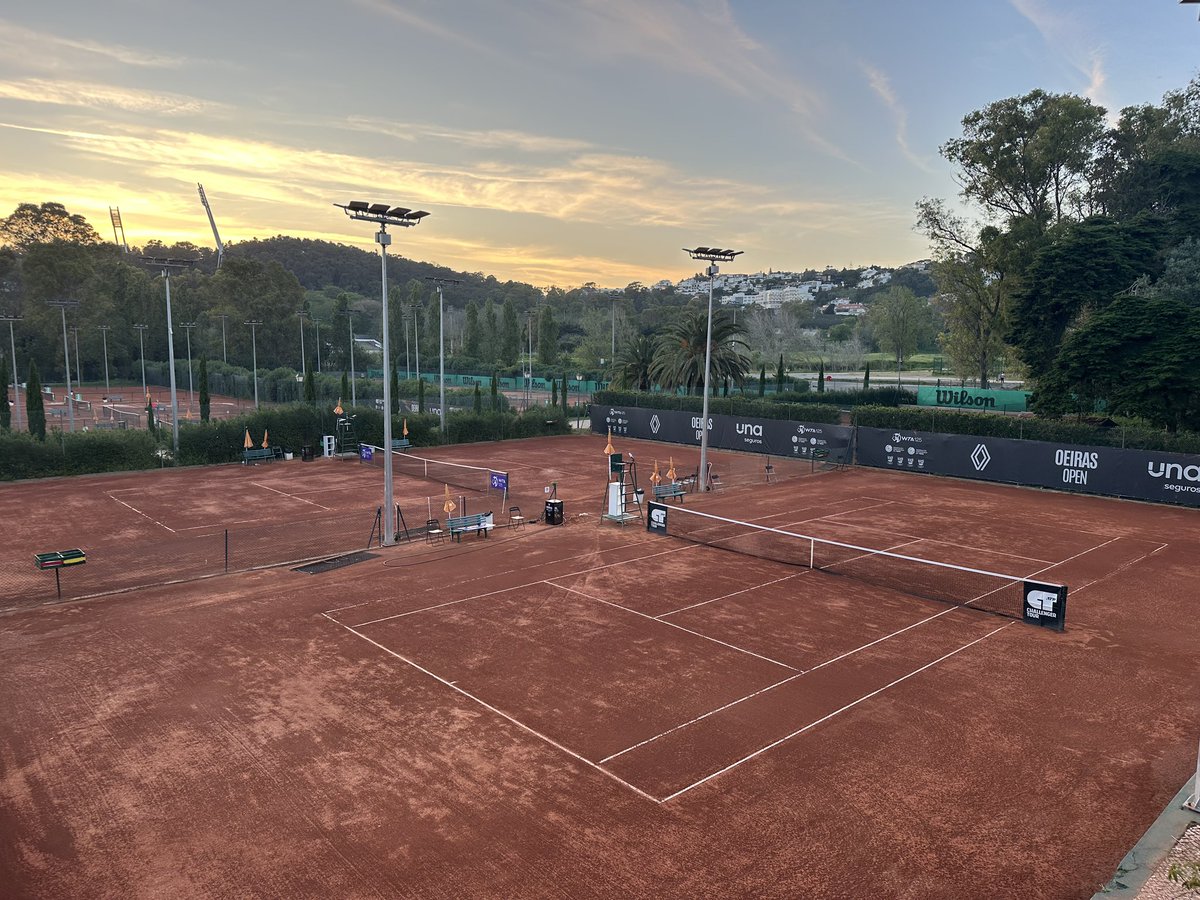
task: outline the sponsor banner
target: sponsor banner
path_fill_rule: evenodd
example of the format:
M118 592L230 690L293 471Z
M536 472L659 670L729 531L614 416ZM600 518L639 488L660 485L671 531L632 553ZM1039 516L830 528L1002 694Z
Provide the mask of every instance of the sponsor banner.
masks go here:
M981 389L947 386L917 386L917 404L921 406L1014 412L1027 411L1030 392L1013 390Z
M669 508L664 504L652 501L648 504L647 527L647 531L662 534L667 534L667 527Z
M1023 620L1027 623L1050 628L1062 632L1065 626L1067 586L1025 581L1023 585L1024 594L1023 611Z
M716 449L736 450L803 459L828 457L834 460L845 460L849 453L853 429L845 426L711 414L708 421L709 447ZM591 408L591 425L594 432L605 435L610 428L613 435L699 446L702 433L702 415L688 411L602 406L594 403Z
M857 462L861 465L1032 486L1070 491L1200 507L1200 456L1141 450L1070 445L1047 442L859 427L857 439Z

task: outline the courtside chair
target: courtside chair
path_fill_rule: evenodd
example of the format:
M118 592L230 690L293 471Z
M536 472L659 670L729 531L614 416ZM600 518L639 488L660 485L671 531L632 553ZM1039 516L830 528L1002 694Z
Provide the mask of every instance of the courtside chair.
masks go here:
M511 526L515 529L519 529L524 527L526 523L526 518L522 514L519 506L511 506L509 509L509 521Z
M426 539L427 543L441 543L444 539L444 532L438 519L435 518L427 520L426 526Z

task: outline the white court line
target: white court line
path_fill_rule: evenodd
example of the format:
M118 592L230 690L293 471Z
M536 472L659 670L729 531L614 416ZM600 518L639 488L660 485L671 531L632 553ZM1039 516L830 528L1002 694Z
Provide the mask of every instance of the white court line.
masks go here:
M286 497L306 503L327 511L332 511L332 509L299 496L278 490L258 482L249 482L253 485L276 493Z
M679 790L663 798L660 802L666 803L768 751L781 744L878 695L896 685L925 671L935 665L1016 624L1013 622L1002 625L988 633L875 690L779 739Z
M387 616L352 626L357 628L440 608L515 590L519 590L550 583L548 579L539 579L527 583L474 595L398 614ZM676 547L644 556L589 568L550 577L557 578L568 578L647 559L693 549L698 545L687 544L681 547ZM331 613L340 611L336 609L328 611Z
M1072 596L1076 595L1084 589L1102 581L1106 580L1148 557L1156 554L1167 547L1168 543L1154 542L1146 542L1149 543L1159 543L1159 546L1155 549L1123 564L1115 569L1085 584L1078 587L1070 587L1070 593Z
M794 672L799 672L795 667L751 651L672 623L663 621L644 613L611 602L598 597L591 596L573 588L556 584L548 579L545 583L563 590L576 594L590 600L601 603L663 625L683 631L689 634L782 667Z
M443 678L378 642L360 633L353 627L340 623L323 613L324 617L354 634L358 637L451 689L564 753L613 780L642 797L656 804L662 802L611 772L518 720L511 715L490 704L460 687L455 683Z
M120 499L115 497L110 493L106 492L107 496L114 501L126 507L137 514L157 525L174 534L176 531L168 526L136 508L130 504Z

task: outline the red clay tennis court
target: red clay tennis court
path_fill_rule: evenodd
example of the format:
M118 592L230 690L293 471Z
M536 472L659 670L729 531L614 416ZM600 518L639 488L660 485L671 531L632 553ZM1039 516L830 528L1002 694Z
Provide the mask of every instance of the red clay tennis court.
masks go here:
M462 896L1090 897L1191 771L1197 725L1194 561L1200 533L1194 511L861 469L819 472L789 461L767 485L761 458L718 452L723 490L685 497L681 507L848 544L1070 585L1066 633L1059 634L982 610L930 600L914 574L905 590L604 522L605 438L576 436L440 449L439 457L505 469L529 514L552 481L565 504L566 524L510 527L496 497L463 495L473 512L492 502L499 527L488 537L374 549L368 560L314 574L276 566L64 602L42 595L11 603L2 618L0 862L17 896L185 895ZM380 470L334 460L70 479L3 487L6 510L21 508L19 540L86 547L89 560L62 580L101 570L104 551L149 555L175 530L222 521L230 496L272 528L320 521L314 502L347 519L378 504ZM653 459L695 467L685 448L617 440L648 476ZM400 479L396 490L402 509L442 489Z

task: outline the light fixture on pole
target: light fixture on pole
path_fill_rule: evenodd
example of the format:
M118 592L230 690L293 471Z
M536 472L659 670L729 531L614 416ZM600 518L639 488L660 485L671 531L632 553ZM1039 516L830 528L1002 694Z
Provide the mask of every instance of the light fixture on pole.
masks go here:
M165 284L168 346L169 379L171 400L173 453L178 457L179 443L178 409L173 338L172 309L170 291L170 276L172 271L178 271L191 268L195 263L194 259L155 257L145 257L141 258L148 267L160 269Z
M426 279L436 283L439 300L438 304L439 318L439 395L440 429L442 436L446 436L446 411L444 359L445 355L444 338L444 319L443 286L447 284L461 284L461 280L426 275Z
M17 431L21 428L20 415L20 388L16 357L14 323L22 320L23 316L15 315L0 315L0 321L7 321L10 326L10 345L12 356L15 418Z
M259 409L259 397L257 373L256 338L256 327L263 325L262 320L252 320L244 322L244 324L250 326L252 330L252 355L253 373L254 391L255 409Z
M701 427L701 451L699 475L699 487L702 492L710 489L707 464L708 438L709 434L709 389L712 342L712 313L715 275L719 273L718 262L730 262L744 251L703 247L698 247L694 249L682 248L695 260L703 260L710 263L705 272L709 279L709 295L708 299Z
M109 362L107 352L107 331L110 330L110 326L102 324L97 326L102 333L104 363L105 381L105 394L108 395L110 391L109 376Z
M192 329L198 326L196 322L182 323L180 327L184 329L186 334L187 342L188 371L189 377L189 399L187 417L190 419L195 398L194 397L191 349L190 342L190 334Z
M386 232L387 225L403 227L415 226L430 213L380 203L369 203L355 199L344 205L335 203L353 220L374 222L380 226L375 238L381 249L381 288L382 306L384 425L384 480L383 543L390 545L395 542L395 510L393 497L392 432L392 422L388 320L387 259L387 247L391 242L391 235Z
M349 342L349 358L352 394L351 403L352 408L356 406L356 381L354 361L354 346L355 342L352 318L352 311L347 307L346 314L348 320Z
M78 306L81 301L65 299L48 301L48 305L60 308L62 320L66 385L66 398L70 431L74 433L75 427L74 406L71 386L69 349L65 316L66 307L74 308Z
M227 364L226 339L226 322L229 318L229 314L219 314L215 317L221 319L222 335L222 340L223 362Z
M149 327L145 324L136 324L132 326L139 331L139 344L141 363L142 384L143 384L142 394L143 398L148 397L148 392L146 380L145 367L144 342L144 332Z

